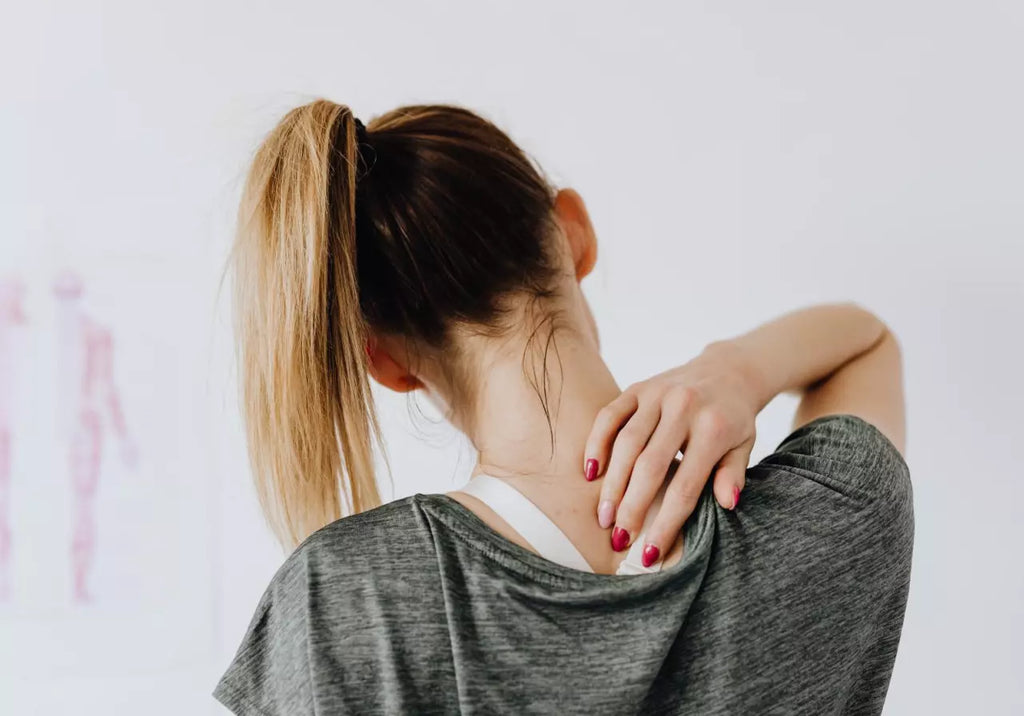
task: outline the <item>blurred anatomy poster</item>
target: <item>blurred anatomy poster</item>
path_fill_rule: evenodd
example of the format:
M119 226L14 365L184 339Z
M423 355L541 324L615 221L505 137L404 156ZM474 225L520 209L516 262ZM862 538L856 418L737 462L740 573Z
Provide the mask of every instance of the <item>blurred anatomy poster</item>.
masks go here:
M194 292L169 277L183 274L152 258L105 258L79 266L40 264L0 274L0 642L21 645L17 653L0 649L0 670L16 689L20 672L30 679L67 670L96 676L183 665L208 654L214 617L209 586L215 558L208 547L218 536L210 505L217 488L203 480L209 449L194 372L204 356L203 346L190 345L184 337L195 334Z

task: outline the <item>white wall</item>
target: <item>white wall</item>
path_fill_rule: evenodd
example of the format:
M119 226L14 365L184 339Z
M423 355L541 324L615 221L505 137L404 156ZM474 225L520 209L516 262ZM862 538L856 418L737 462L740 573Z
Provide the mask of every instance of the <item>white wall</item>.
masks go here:
M25 281L28 323L20 334L10 521L15 533L12 599L0 607L0 713L221 713L208 694L235 649L262 589L282 558L263 527L250 489L234 398L227 292L216 294L245 159L284 110L319 94L350 105L364 119L405 102L461 103L494 118L562 184L577 187L588 202L601 240L598 269L587 282L610 365L623 385L687 360L708 341L738 333L793 307L850 298L878 312L896 331L904 348L909 412L908 460L914 477L917 536L910 602L886 713L1020 713L1024 705L1024 591L1021 463L1024 227L1024 103L1020 90L1024 5L1006 2L718 3L494 3L184 2L19 3L0 25L0 273ZM86 281L86 309L115 333L115 375L141 460L126 468L108 441L96 501L99 525L92 605L75 604L68 595L72 494L55 425L70 403L54 382L59 360L51 279L63 266L78 270ZM404 398L380 395L395 476L393 497L452 489L467 474L473 459L445 427L409 418ZM780 398L762 415L756 461L784 437L793 403Z

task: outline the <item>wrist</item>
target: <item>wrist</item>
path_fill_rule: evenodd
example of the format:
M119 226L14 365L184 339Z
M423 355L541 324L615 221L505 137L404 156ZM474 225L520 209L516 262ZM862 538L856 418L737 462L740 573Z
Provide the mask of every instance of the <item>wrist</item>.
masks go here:
M731 364L743 386L744 393L750 396L756 415L780 392L773 389L768 376L752 350L737 338L712 341L704 351L717 360L725 361Z

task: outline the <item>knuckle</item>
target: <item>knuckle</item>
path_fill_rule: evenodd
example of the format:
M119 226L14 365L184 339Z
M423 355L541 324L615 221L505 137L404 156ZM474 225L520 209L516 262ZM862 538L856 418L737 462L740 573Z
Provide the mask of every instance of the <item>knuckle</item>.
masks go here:
M605 432L612 432L619 428L628 416L617 404L613 403L605 406L600 410L595 418L595 424L600 426L600 429Z
M694 385L680 385L674 387L671 392L671 399L674 407L681 412L687 410L697 403L699 398L699 391Z
M624 449L640 450L646 442L646 436L643 435L640 429L631 423L625 427L620 431L616 440L616 448Z
M721 440L727 437L730 430L730 426L728 418L722 411L714 408L709 408L702 413L700 417L700 425L703 433L712 440Z
M690 506L696 504L701 494L701 489L691 487L681 491L681 496L683 504Z
M663 406L671 415L678 415L685 411L688 404L688 400L686 396L686 388L682 386L673 386L666 391L663 400Z
M603 499L620 499L625 491L628 485L630 477L628 468L621 459L617 459L613 454L612 460L604 477L604 484L602 488Z
M676 488L673 502L678 505L689 506L695 505L700 496L702 488L686 482L675 485Z
M599 500L604 501L609 500L617 503L621 501L626 490L626 481L623 475L609 471L605 478L606 482L602 487Z
M607 429L615 418L616 412L610 403L601 408L595 417L595 423L599 425L602 429Z
M642 453L637 459L634 464L633 473L633 478L648 479L652 479L657 471L656 458L646 453Z

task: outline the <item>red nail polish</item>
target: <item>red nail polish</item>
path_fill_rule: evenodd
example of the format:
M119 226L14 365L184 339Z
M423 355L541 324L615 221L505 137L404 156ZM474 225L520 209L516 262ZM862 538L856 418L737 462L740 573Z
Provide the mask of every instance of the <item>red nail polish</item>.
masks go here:
M740 491L738 487L734 485L733 491L734 499L733 510L735 510L738 505L739 500L740 496Z
M612 549L617 552L625 549L629 542L629 532L620 527L616 526L612 531L611 540Z
M586 461L585 468L585 476L588 481L592 481L597 478L598 468L598 463L596 459L591 458Z
M660 554L660 549L655 545L649 544L644 547L642 554L642 565L645 567L649 567L657 561Z

